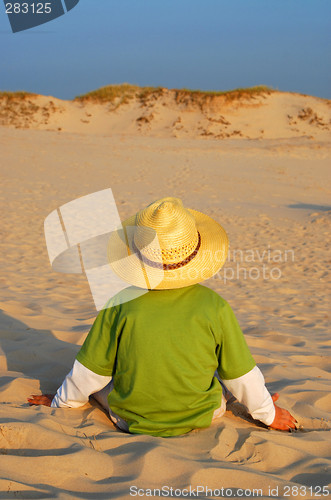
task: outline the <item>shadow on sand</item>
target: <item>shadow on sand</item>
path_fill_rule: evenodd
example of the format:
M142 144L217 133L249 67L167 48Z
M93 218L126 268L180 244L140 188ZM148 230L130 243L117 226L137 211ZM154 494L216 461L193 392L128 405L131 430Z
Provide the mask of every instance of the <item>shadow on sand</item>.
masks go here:
M70 371L79 347L69 342L57 339L50 330L39 330L31 328L22 322L8 315L2 310L0 310L0 347L5 358L3 361L3 368L7 368L7 375L0 378L0 393L2 386L7 384L9 379L14 379L22 375L27 378L40 380L40 390L44 393L55 393L57 389L62 382L66 374Z
M331 206L325 205L306 204L304 203L295 203L297 204L292 204L288 205L288 208L301 209L315 211L319 211L326 212L331 211Z

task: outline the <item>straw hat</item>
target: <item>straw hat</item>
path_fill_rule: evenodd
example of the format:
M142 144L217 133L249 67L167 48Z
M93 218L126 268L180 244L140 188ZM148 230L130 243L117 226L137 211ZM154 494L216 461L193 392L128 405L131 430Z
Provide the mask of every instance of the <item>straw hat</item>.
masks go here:
M223 265L226 259L228 248L228 237L223 227L207 215L191 209L186 209L179 198L168 197L153 202L135 215L123 222L121 228L111 234L107 250L109 263L114 272L121 278L131 284L141 288L156 289L168 289L185 287L205 280L213 276Z

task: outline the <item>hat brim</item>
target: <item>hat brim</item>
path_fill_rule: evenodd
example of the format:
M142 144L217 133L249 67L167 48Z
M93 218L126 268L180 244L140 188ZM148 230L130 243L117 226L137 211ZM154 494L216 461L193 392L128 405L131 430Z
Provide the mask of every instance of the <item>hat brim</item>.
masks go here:
M107 248L108 261L112 269L121 279L134 286L147 289L170 289L188 286L201 282L212 277L219 271L226 261L229 243L227 235L223 227L212 218L202 213L191 209L187 209L195 218L197 230L200 234L201 242L198 252L191 261L177 269L163 270L152 267L141 261L138 255L132 252L132 242L136 216L131 217L123 222L121 228L111 234Z

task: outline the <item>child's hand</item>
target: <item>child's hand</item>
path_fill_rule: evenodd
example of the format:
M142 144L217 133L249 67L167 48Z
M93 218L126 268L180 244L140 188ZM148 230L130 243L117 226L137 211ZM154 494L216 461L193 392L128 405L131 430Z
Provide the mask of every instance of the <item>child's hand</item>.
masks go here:
M51 403L54 397L54 395L50 394L47 394L43 395L32 395L31 397L27 399L29 403L30 407L32 405L42 405L50 407L51 405Z
M292 429L296 429L296 424L297 422L295 418L285 409L278 407L275 403L279 397L279 393L272 394L272 399L274 403L276 414L274 419L272 423L269 427L279 430L285 430L289 431Z

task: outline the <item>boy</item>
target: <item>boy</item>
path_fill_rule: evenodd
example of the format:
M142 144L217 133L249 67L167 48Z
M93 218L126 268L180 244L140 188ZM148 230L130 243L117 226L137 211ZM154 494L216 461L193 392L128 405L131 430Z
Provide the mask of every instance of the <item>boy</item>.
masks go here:
M274 404L279 394L271 396L265 387L263 375L255 364L233 312L227 302L214 292L198 283L216 274L225 262L228 248L228 240L224 229L211 218L199 212L185 208L180 199L168 197L154 202L123 223L123 230L113 233L108 244L109 263L116 274L132 285L112 299L98 315L74 363L73 367L54 397L47 395L30 397L29 403L57 407L78 407L84 405L92 394L109 412L111 420L123 431L167 437L187 433L193 429L208 427L213 419L220 418L225 412L225 399L222 393L222 384L245 406L253 417L275 429L284 430L295 429L296 420L287 411ZM145 287L147 293L137 296L134 291Z

